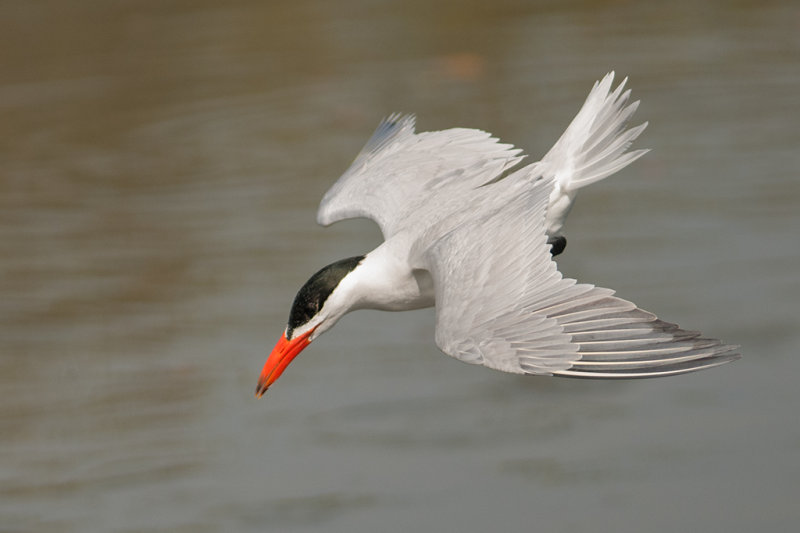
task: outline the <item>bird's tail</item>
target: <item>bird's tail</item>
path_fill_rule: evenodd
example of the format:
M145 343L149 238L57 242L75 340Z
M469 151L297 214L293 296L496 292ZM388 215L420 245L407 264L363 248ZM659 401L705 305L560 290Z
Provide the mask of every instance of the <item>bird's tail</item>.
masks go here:
M566 218L574 202L578 189L600 180L620 170L646 153L646 149L625 152L647 126L647 122L626 130L626 123L638 107L639 101L628 103L630 90L623 91L627 77L611 92L614 73L610 72L594 85L582 107L558 141L537 165L542 175L555 178L555 185L550 197L546 216L547 234L552 238L560 235Z

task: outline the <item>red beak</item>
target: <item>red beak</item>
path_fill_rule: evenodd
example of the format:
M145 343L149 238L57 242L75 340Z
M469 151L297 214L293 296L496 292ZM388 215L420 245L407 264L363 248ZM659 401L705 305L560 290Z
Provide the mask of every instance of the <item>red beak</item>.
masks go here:
M267 390L280 376L293 359L306 347L310 344L308 337L313 333L314 328L302 335L291 340L287 340L285 332L272 351L267 360L261 373L255 393L256 397L260 398Z

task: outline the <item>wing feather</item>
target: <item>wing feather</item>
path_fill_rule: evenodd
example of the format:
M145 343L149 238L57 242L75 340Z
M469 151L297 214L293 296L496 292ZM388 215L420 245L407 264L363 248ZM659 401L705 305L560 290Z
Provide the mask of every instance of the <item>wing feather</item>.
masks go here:
M510 199L483 217L457 227L434 242L427 251L425 257L436 288L437 329L436 342L444 352L464 361L510 372L592 378L629 378L652 377L689 372L725 363L739 357L735 348L662 320L631 302L615 296L612 290L579 283L562 277L551 257L545 233L545 211L553 180L541 179L534 182L520 172L485 188L496 188L495 194ZM526 187L526 192L520 194L520 186Z
M385 239L410 226L411 222L425 219L431 224L464 207L463 202L456 200L460 195L498 177L522 160L521 151L508 144L503 144L486 132L474 129L456 128L441 131L414 133L415 117L395 114L384 119L351 165L324 196L318 211L317 219L320 224L327 225L342 219L362 217L372 219L380 226Z

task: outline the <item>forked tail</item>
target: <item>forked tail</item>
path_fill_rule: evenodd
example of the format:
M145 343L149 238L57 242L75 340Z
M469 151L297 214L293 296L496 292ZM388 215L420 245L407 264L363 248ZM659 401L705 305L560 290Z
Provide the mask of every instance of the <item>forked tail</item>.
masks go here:
M600 81L595 83L581 109L556 143L538 164L538 169L543 175L555 177L555 186L550 196L546 217L547 233L551 238L560 236L566 218L574 202L577 190L617 172L646 153L647 149L625 152L647 126L647 122L626 130L626 124L639 105L639 101L628 103L630 90L623 91L627 77L611 92L615 72L610 72Z

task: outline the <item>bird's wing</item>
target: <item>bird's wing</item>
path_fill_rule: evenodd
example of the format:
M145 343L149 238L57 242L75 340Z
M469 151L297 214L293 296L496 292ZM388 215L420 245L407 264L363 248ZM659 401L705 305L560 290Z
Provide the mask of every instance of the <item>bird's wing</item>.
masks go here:
M540 178L506 204L439 237L424 253L424 262L432 274L436 292L436 342L444 352L461 360L509 372L595 378L624 378L653 377L688 372L720 364L738 358L736 348L660 320L630 302L614 296L613 291L563 278L551 256L545 233L545 214L552 178ZM512 187L517 178L515 174L485 188Z
M317 221L324 226L342 219L364 217L377 222L386 238L411 225L415 225L421 230L427 224L448 216L448 209L456 210L463 205L452 201L454 197L470 195L468 191L498 177L521 160L520 151L509 144L501 144L489 134L480 130L457 128L434 132L414 133L414 116L392 115L383 121L349 168L325 194L318 210Z

